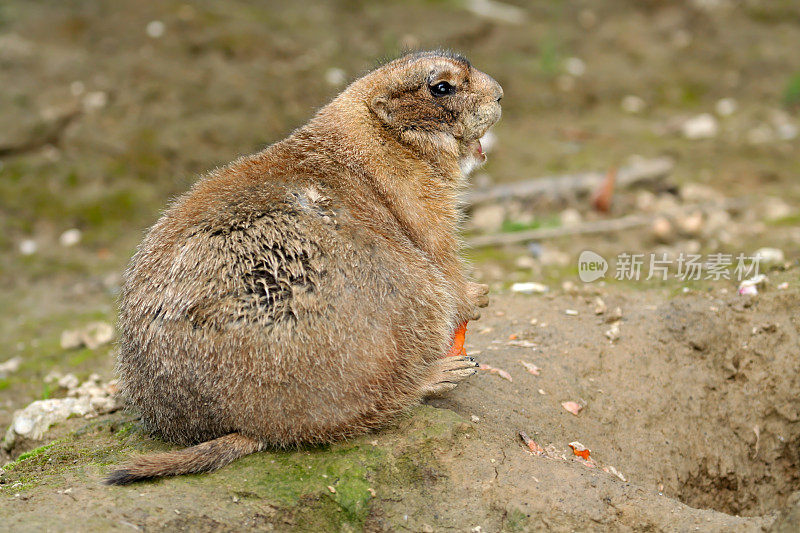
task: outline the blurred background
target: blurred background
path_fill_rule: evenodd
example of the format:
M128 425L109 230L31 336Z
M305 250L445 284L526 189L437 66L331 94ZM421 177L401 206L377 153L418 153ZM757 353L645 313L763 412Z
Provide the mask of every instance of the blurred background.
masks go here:
M113 324L120 275L140 239L170 198L186 190L202 173L285 137L355 78L406 49L443 47L457 50L504 85L503 118L486 142L490 162L475 175L465 230L477 276L502 291L515 282L575 283L577 254L588 248L608 256L624 250L747 253L765 247L779 266L796 260L800 251L800 53L800 4L791 0L700 0L510 1L462 0L387 2L170 1L4 0L0 5L0 353L0 361L18 361L0 371L0 425L7 424L14 409L52 393L42 379L51 371L112 374L114 349L108 334L89 344L73 334L92 322ZM503 189L498 186L543 178L567 184L564 191ZM612 221L610 230L594 231L598 223ZM619 290L643 290L641 285L622 285ZM665 282L659 289L680 289Z

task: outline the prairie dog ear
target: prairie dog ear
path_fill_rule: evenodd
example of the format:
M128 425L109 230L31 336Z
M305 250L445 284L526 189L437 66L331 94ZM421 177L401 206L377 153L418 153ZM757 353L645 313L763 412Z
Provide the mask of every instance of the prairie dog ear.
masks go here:
M374 96L369 103L369 107L373 113L375 113L383 122L387 124L391 123L391 113L389 109L389 99L385 96Z

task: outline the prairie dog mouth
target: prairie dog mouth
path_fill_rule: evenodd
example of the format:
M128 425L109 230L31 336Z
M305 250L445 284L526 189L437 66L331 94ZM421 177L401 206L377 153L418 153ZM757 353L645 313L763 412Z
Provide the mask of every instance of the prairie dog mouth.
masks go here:
M468 143L468 153L472 156L477 159L481 162L485 162L486 158L480 138Z

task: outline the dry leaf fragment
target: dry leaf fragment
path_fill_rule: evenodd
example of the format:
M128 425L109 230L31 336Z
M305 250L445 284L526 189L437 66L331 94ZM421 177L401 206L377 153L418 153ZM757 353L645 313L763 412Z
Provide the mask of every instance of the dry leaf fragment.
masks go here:
M543 455L545 452L545 450L528 436L525 432L520 431L519 435L525 444L530 450L530 451L536 455Z
M509 380L507 381L513 382L511 375L507 371L484 364L480 364L478 369L489 371L490 373L497 374L504 379Z
M575 441L568 444L571 447L574 454L575 455L589 461L591 451L578 441Z
M566 401L561 404L563 408L574 415L578 415L583 408L579 403L572 401Z
M540 368L533 364L522 360L518 361L525 367L528 372L536 376L540 376Z

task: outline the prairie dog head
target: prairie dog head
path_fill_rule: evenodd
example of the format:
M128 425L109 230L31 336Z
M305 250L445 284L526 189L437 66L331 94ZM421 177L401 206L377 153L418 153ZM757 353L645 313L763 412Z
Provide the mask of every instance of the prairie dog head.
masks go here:
M462 170L465 174L486 160L479 139L501 116L500 101L503 95L502 87L491 77L475 68L463 57L445 52L421 52L404 56L381 67L361 80L365 83L366 102L372 114L402 142L427 154L440 156L445 154L457 158Z

